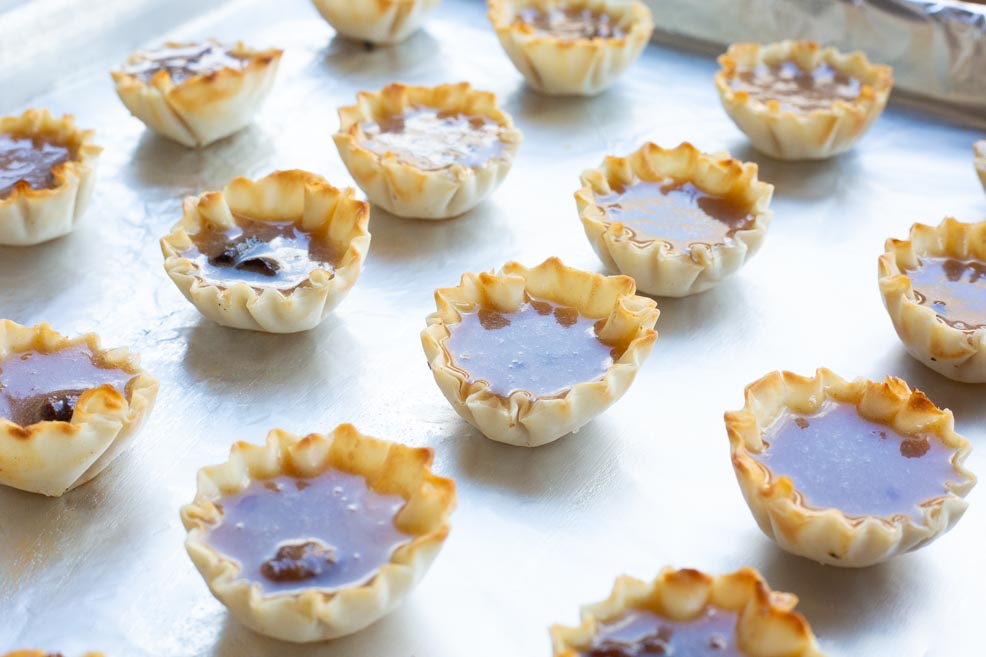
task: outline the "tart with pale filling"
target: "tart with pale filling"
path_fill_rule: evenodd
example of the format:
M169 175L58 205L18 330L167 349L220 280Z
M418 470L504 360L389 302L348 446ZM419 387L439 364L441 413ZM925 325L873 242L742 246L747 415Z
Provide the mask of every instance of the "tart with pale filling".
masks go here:
M789 372L772 372L746 388L744 409L724 414L734 467L741 490L761 529L784 550L825 564L848 567L866 567L926 545L952 527L968 507L964 498L976 483L976 477L962 465L970 451L969 442L955 432L952 412L937 408L922 392L910 389L904 381L889 376L881 383L860 379L850 382L825 369L819 369L813 377L802 377Z
M727 113L750 140L754 147L770 156L787 160L825 159L848 151L881 114L886 104L893 85L892 67L872 64L862 52L842 53L833 48L823 48L811 41L785 41L768 45L752 44L734 44L719 59L721 70L715 75L715 83Z
M986 140L974 143L974 165L979 178L985 190L986 190Z
M57 119L46 110L31 109L18 116L0 117L0 245L33 245L68 234L85 212L95 184L97 161L102 149L92 143L94 131L77 129L70 114Z
M658 337L653 328L659 315L655 301L635 295L635 283L627 276L604 276L567 267L554 257L532 269L511 261L497 273L464 274L458 287L435 290L438 310L427 318L427 327L422 333L422 344L437 384L458 414L492 440L530 447L546 444L580 428L624 395Z
M768 208L774 187L757 179L757 164L741 162L722 154L706 155L686 142L671 150L647 143L627 157L607 156L600 168L587 170L581 176L582 187L575 196L584 230L596 253L609 269L633 277L641 291L651 295L679 297L705 291L738 270L761 246L772 216Z
M425 219L444 219L460 215L478 205L498 187L509 170L522 139L510 116L500 109L493 94L472 89L468 82L427 88L392 83L377 93L360 92L355 105L341 108L339 112L341 125L334 138L339 153L354 179L372 203L398 216Z
M596 95L612 85L638 58L649 41L654 27L649 9L640 1L610 0L488 0L488 16L507 55L531 87L544 93L555 95Z
M338 32L345 37L375 44L388 45L405 40L418 30L438 6L442 0L376 0L364 1L342 0L313 0L315 6L324 19Z
M153 406L158 383L139 367L137 356L122 348L103 350L93 333L70 340L56 332L47 323L29 327L0 319L0 484L27 491L56 497L91 480L103 471L128 444Z
M304 331L316 327L345 296L359 277L370 244L368 204L355 198L352 188L338 189L319 176L299 170L277 171L255 182L245 178L234 179L221 191L185 199L183 218L161 242L167 272L184 295L208 318L224 326L276 333Z
M287 641L306 642L325 640L359 631L396 608L423 576L441 548L449 532L448 518L455 506L455 482L432 474L433 453L430 449L409 447L363 435L346 423L327 435L297 436L281 430L271 431L264 446L236 442L226 463L201 469L195 501L180 510L187 532L186 549L211 590L239 621L260 633Z
M772 591L756 569L744 568L732 574L712 576L696 570L665 568L651 583L625 576L618 578L610 596L604 601L583 607L580 627L553 626L551 632L554 657L643 657L665 655L690 657L823 657L808 622L794 610L799 600L792 594Z
M879 287L886 307L900 339L915 358L930 368L954 380L973 383L986 383L986 222L965 223L948 218L936 227L920 224L912 225L908 240L888 239L879 263Z
M111 72L119 96L130 112L158 134L192 148L202 147L232 134L247 126L268 95L283 51L275 49L258 51L239 44L230 47L212 40L188 43L167 43L156 49L136 51L120 67Z

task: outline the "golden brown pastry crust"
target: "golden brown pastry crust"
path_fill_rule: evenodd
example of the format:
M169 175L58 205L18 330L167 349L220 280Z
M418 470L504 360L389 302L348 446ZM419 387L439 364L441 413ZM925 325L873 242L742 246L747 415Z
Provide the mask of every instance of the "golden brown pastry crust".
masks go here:
M631 609L646 609L672 620L685 621L696 616L709 606L738 613L736 635L739 649L749 657L823 657L810 627L805 618L793 610L799 600L792 594L773 591L755 569L747 567L726 575L713 576L691 569L678 570L667 567L650 583L626 576L617 579L611 594L606 600L581 608L581 626L572 628L558 625L551 627L554 657L579 657L581 651L590 646L602 623L613 621Z
M783 41L767 45L746 43L731 45L725 54L719 57L721 69L713 78L725 109L736 124L747 136L755 148L773 157L786 160L805 160L829 158L849 150L883 112L893 86L892 67L872 64L863 52L841 53L833 48L822 48L813 41ZM853 101L834 99L830 108L798 113L784 109L778 101L763 102L753 99L746 91L734 91L730 84L737 71L753 68L760 64L773 64L791 60L806 70L812 70L824 61L837 71L853 76L862 82L860 95Z
M986 140L974 143L974 165L979 178L985 190L986 190Z
M636 296L634 280L625 276L605 276L567 267L558 258L551 258L532 269L513 262L508 263L497 273L464 274L458 286L435 290L437 311L427 318L427 327L421 334L422 345L437 384L456 412L490 439L515 445L533 447L548 443L577 430L607 408L626 392L657 339L657 333L653 328L660 313L652 299ZM602 379L575 384L563 394L541 397L525 391L516 391L506 397L493 393L486 381L471 381L454 363L443 343L451 334L450 326L462 321L460 312L473 310L480 306L511 313L523 303L525 293L536 298L575 308L584 316L606 320L597 333L604 342L626 346Z
M758 168L755 163L744 163L722 154L704 154L687 142L672 149L664 149L649 142L626 157L607 156L600 168L586 170L580 177L582 185L575 197L585 233L597 254L610 270L633 277L642 292L658 296L681 297L705 291L735 272L758 251L766 235L773 213L768 209L774 187L757 179ZM635 241L621 222L611 222L596 201L597 196L611 194L614 186L628 185L641 181L659 181L667 178L691 182L704 191L736 198L749 205L753 219L749 228L737 231L732 237L732 244L694 244L687 253L676 250L661 240Z
M288 333L308 330L318 325L345 296L357 280L370 245L369 204L355 198L353 188L337 189L320 176L299 170L277 171L256 181L240 177L230 181L223 190L185 199L183 218L161 242L166 271L184 295L206 317L225 326L275 333ZM193 245L191 237L208 225L224 228L233 225L233 211L260 221L293 221L314 239L328 242L341 256L333 271L315 270L303 284L289 291L272 288L256 289L242 282L223 286L204 281L198 274L198 265L181 255Z
M333 138L339 153L352 176L371 202L398 216L423 219L444 219L460 215L478 205L498 187L507 174L522 140L521 132L514 127L512 118L498 107L494 94L473 89L467 82L429 87L410 86L397 83L386 86L378 92L362 92L357 95L357 104L339 108L340 128ZM478 167L455 164L438 170L424 170L403 161L391 153L381 156L363 147L362 124L403 113L413 105L484 117L500 125L499 137L504 146L503 154Z
M240 622L260 633L287 641L306 642L326 640L361 630L397 607L425 573L442 546L449 532L448 518L456 506L455 482L432 474L433 450L411 447L362 435L350 424L340 425L327 435L315 434L299 436L277 429L269 432L265 446L236 442L226 463L199 470L196 499L180 511L187 532L186 549L212 592ZM239 577L239 564L219 553L204 540L206 533L223 515L216 502L221 496L242 491L252 480L267 479L286 474L299 477L314 477L330 468L364 476L371 488L402 496L407 502L395 518L401 529L415 538L399 549L368 583L330 592L310 589L297 594L262 594L259 586Z
M102 350L97 335L90 333L71 339L61 336L46 322L29 328L8 320L0 320L0 357L30 350L53 352L76 345L85 345L107 365L121 369L135 377L128 385L125 395L108 385L93 388L82 394L77 403L70 422L44 421L24 427L0 417L0 484L31 492L57 497L97 476L124 450L153 407L158 387L158 382L140 368L137 355L123 348Z
M313 0L316 8L325 20L340 34L349 38L384 45L392 44L405 40L421 27L425 21L438 6L442 0L325 0Z
M254 50L238 43L229 50L232 55L245 59L249 62L243 69L225 68L206 75L194 76L177 85L173 83L167 71L160 71L147 83L121 69L111 71L118 95L130 112L157 133L191 148L199 148L237 132L249 124L271 89L283 50L276 49ZM168 42L164 46L170 48L179 48L197 44ZM136 52L128 58L128 63L138 60Z
M911 389L903 380L889 376L881 383L861 379L846 381L823 367L811 378L787 372L773 372L746 387L744 409L724 414L731 448L733 465L742 492L761 529L782 548L792 553L826 564L847 567L866 567L926 545L952 527L968 506L963 497L975 486L977 478L962 465L971 449L968 441L954 431L954 421L951 411L938 409L922 392ZM951 461L960 482L946 484L952 493L922 505L924 526L919 526L908 516L883 517L875 516L850 517L835 508L819 509L806 506L789 478L775 475L752 457L763 448L763 433L785 408L798 413L814 414L826 400L854 404L863 418L886 424L902 435L930 435L956 451Z
M33 190L25 181L18 182L8 196L0 199L0 245L32 245L56 238L71 232L86 210L95 184L98 158L103 149L93 144L94 131L77 129L70 114L57 119L47 110L29 109L19 116L0 117L0 134L9 134L22 138L41 138L66 147L71 151L69 160L52 168L54 187Z
M488 0L488 16L507 55L532 88L551 95L594 95L600 93L615 82L640 55L648 43L654 27L650 11L644 4L635 0L498 0ZM553 8L581 7L609 15L626 32L622 37L564 40L551 35L537 33L529 24L516 20L518 10L533 6L547 11Z

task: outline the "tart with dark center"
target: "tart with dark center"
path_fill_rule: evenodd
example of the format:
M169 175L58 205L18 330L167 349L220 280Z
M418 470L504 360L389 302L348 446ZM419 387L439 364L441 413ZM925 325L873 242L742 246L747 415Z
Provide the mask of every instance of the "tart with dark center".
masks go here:
M407 39L419 29L438 6L442 0L374 0L370 2L355 2L351 0L313 0L315 6L324 19L339 33L348 38L380 45L390 45Z

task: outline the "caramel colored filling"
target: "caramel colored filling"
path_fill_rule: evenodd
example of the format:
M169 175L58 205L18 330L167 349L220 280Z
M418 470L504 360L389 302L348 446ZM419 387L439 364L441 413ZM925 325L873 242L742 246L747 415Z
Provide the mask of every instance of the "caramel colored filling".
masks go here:
M671 621L649 610L635 609L629 610L620 617L602 624L591 646L579 653L579 657L650 657L678 655L682 657L747 657L737 646L735 626L738 614L709 606L697 618L685 621Z
M533 27L536 33L549 35L564 41L571 41L579 39L608 38L619 38L625 35L623 29L607 14L591 10L570 7L545 11L535 7L521 9L515 20Z
M0 199L8 197L18 182L25 181L32 189L52 189L55 185L53 168L70 160L71 156L69 148L45 140L20 137L9 134L0 134Z
M973 330L986 327L986 263L939 257L923 257L917 268L906 272L918 302L929 307L947 324L960 330Z
M401 496L380 494L372 490L362 476L331 469L315 477L306 479L284 476L253 482L241 492L224 496L216 503L223 513L220 523L208 532L205 541L220 553L240 564L240 577L258 584L263 593L276 593L306 589L335 590L366 584L386 564L397 549L411 541L412 537L395 527L395 517L406 502Z
M124 72L135 76L145 83L149 82L158 71L165 70L174 85L180 85L191 77L207 75L226 68L239 70L248 66L249 60L233 55L227 48L215 43L203 43L181 47L165 47L154 50L138 51L131 60L123 68Z
M136 375L104 364L86 345L74 345L49 353L37 351L13 352L0 359L0 417L6 418L21 426L26 426L43 421L71 421L79 397L86 391L105 385L111 385L126 397L125 386Z
M836 99L852 101L859 97L862 85L858 79L838 71L824 62L811 71L805 71L796 64L790 61L770 66L762 64L755 68L738 71L732 82L732 90L746 92L752 98L761 102L778 101L783 109L804 114L817 109L828 109Z
M469 115L426 107L413 107L403 114L360 125L363 136L360 146L382 157L391 154L402 162L423 170L438 170L458 164L468 167L482 167L490 161L504 156L505 145L500 136L501 128L498 123L485 117Z

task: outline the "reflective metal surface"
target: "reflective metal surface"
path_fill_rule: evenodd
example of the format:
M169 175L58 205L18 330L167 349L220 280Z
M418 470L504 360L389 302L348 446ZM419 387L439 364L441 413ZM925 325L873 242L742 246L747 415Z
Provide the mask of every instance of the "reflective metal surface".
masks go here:
M336 38L307 4L243 0L201 17L170 36L235 38L287 48L274 94L253 128L199 153L151 136L120 104L104 71L69 78L54 92L31 103L76 114L105 147L99 183L87 217L73 236L30 249L0 248L0 315L28 324L48 319L62 332L99 331L107 345L130 344L162 383L157 407L131 449L97 480L58 500L0 489L0 649L34 646L75 655L85 649L104 649L109 657L196 657L549 655L548 624L576 622L578 605L604 597L619 572L649 577L666 563L723 573L747 564L759 567L775 588L795 592L828 653L835 656L952 657L982 655L982 596L986 580L986 506L978 489L956 530L919 552L861 572L822 567L779 551L755 526L734 480L721 413L741 406L743 386L775 367L807 373L824 364L845 376L898 374L956 413L958 429L975 444L967 466L986 477L986 408L983 387L951 383L912 360L903 350L880 303L875 266L886 236L904 236L911 222L986 218L986 200L971 168L971 146L978 135L893 106L855 150L829 163L794 164L771 161L752 151L718 105L711 60L652 46L621 84L597 99L554 99L531 93L502 53L478 2L446 0L425 31L397 48L371 50ZM661 300L660 340L626 397L581 432L532 451L489 442L459 419L440 395L426 366L418 338L436 286L455 284L463 271L492 268L512 258L532 265L553 254L588 270L601 268L583 234L572 197L580 172L609 153L626 154L647 138L669 146L683 140L760 162L762 178L776 185L775 217L763 249L739 275L711 292L682 300ZM465 79L496 92L527 137L514 169L494 198L463 218L438 223L403 220L373 211L373 241L365 272L347 299L319 329L295 336L272 336L226 329L203 320L165 275L157 241L179 217L180 197L217 188L234 175L259 176L275 168L300 167L321 173L337 184L352 184L329 139L337 124L335 108L394 79L428 84ZM436 471L458 480L460 499L451 537L428 577L400 611L358 635L324 645L299 648L259 637L231 620L211 595L183 550L178 507L193 497L197 468L224 460L232 440L262 441L271 426L301 432L325 430L346 420L373 435L436 449Z

